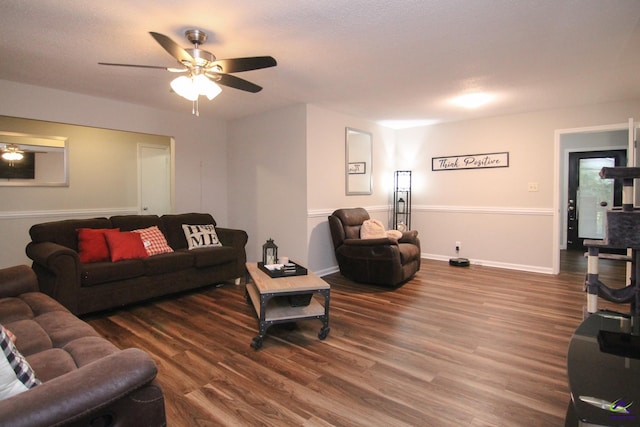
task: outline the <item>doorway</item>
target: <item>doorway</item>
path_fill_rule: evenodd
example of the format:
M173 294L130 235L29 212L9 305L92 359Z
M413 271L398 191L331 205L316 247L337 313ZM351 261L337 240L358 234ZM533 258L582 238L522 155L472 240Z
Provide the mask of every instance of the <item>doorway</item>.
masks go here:
M139 206L140 214L149 215L160 215L172 212L171 157L171 152L170 147L150 144L138 144L139 193Z
M628 123L624 123L584 128L563 129L555 131L555 173L554 181L556 190L554 205L554 248L552 254L552 270L555 275L561 272L561 257L567 254L569 198L569 155L574 152L583 153L602 151L609 151L626 150L628 163L635 163L635 150L633 145L634 125L631 118ZM582 258L583 252L577 251ZM572 200L576 203L577 195Z
M614 206L622 206L622 183L618 180L606 180L600 178L599 173L603 167L627 166L626 150L616 150L579 152L569 152L568 183L567 225L567 250L586 250L583 243L585 239L602 240L605 236L605 221L606 211Z

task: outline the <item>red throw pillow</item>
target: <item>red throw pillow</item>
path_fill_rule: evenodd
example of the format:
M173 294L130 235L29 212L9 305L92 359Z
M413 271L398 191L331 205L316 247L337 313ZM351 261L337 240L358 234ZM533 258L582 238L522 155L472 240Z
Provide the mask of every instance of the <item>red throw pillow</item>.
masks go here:
M147 253L139 233L131 232L112 232L114 231L105 233L105 236L110 253L110 257L112 262L129 259L144 258L148 257Z
M88 263L104 261L110 261L110 256L109 249L105 237L105 232L115 231L119 231L119 229L100 229L83 228L77 229L78 237L78 249L80 261L83 263Z

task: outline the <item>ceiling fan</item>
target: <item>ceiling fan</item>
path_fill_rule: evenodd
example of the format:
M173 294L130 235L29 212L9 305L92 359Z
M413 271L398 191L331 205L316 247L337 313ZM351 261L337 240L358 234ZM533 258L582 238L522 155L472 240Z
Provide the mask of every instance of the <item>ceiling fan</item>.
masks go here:
M217 59L212 53L199 48L207 39L206 33L196 29L190 29L185 32L186 38L193 44L194 48L183 48L165 35L155 32L150 32L151 36L174 58L178 61L180 68L174 68L157 66L99 62L100 65L161 69L175 73L187 73L171 81L171 86L174 91L194 103L193 114L198 115L197 104L199 95L205 95L210 100L220 93L221 89L218 84L253 93L259 92L262 87L231 74L232 73L261 69L276 66L277 62L272 56L249 57L228 59Z
M21 161L24 157L24 152L43 153L40 151L35 151L31 150L23 149L18 145L13 143L5 143L5 145L0 148L1 158L9 163L9 166L14 166L14 162Z

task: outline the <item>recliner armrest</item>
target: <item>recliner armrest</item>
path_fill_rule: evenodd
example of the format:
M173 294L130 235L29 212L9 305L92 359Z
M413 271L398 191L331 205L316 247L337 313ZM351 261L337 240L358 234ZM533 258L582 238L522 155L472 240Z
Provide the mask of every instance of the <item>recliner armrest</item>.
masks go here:
M410 230L402 233L402 237L399 239L399 243L409 243L418 245L418 231L416 230Z
M343 241L343 245L352 246L371 246L392 245L397 245L399 242L393 239L386 237L385 238L363 239L346 239Z
M157 373L157 367L149 355L140 349L130 348L113 354L46 382L16 396L0 401L0 414L2 414L2 424L14 426L37 426L73 423L90 425L90 421L101 414L101 411L140 388L153 381ZM123 415L115 413L116 417Z

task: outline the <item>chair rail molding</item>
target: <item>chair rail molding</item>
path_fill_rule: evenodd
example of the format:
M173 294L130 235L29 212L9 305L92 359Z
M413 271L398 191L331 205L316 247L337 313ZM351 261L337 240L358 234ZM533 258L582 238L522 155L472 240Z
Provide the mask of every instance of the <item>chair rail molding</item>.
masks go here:
M456 206L434 205L414 205L413 207L414 211L435 212L460 213L477 214L491 214L514 215L547 216L551 216L555 213L553 208L530 208L508 207L490 207L468 206Z
M90 209L51 210L17 211L10 211L0 212L0 220L35 218L67 218L88 217L122 215L129 215L138 214L138 210L137 207L127 207L123 208L112 208Z
M325 218L333 213L336 209L342 209L339 207L334 208L329 208L310 210L307 211L307 218L321 217ZM391 209L391 205L381 205L377 206L358 206L365 209L369 212L383 212L387 213Z

